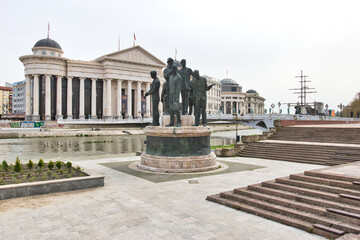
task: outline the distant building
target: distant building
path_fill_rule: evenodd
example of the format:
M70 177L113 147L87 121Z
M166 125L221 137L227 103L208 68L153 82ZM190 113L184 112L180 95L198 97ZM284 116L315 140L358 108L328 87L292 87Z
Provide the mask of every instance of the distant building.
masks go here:
M215 84L208 92L207 90L207 113L210 114L218 114L221 106L221 85L220 81L212 77L205 75L201 76L204 77L205 77L208 85Z
M155 70L161 83L165 81L161 70L167 65L140 46L136 46L104 55L92 61L73 60L62 57L63 51L58 43L50 38L38 40L34 46L31 55L20 56L20 60L24 65L26 80L26 120L82 119L114 119L133 118L150 117L152 107L150 97L144 98L145 92L149 90L151 82L150 71ZM158 105L161 112L162 103Z
M22 81L16 82L12 84L12 113L25 113L25 108L26 92L25 87L26 83L26 79Z
M1 87L0 85L0 114L11 114L12 112L12 88L10 87Z
M221 112L225 114L233 114L235 113L240 114L244 114L246 113L245 106L245 93L242 92L242 88L237 82L232 79L228 78L226 78L220 81L221 85Z
M265 98L261 97L255 90L251 89L247 91L246 92L246 97L247 109L247 113L262 114L266 113L265 112L264 104Z
M264 114L265 110L264 107L264 103L265 99L258 94L255 90L250 89L246 93L242 92L242 88L234 79L226 78L220 81L221 85L221 108L222 113L227 114L235 114L233 113L242 114L252 113L255 114Z

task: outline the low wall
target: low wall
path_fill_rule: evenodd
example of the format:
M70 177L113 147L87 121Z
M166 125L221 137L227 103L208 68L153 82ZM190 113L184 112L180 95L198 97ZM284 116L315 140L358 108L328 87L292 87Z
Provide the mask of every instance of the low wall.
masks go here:
M84 177L81 177L65 179L53 180L49 181L33 182L29 183L15 184L0 186L0 200L5 199L30 196L44 194L69 191L78 190L97 187L104 186L104 176L88 176Z
M281 127L293 125L315 125L332 124L343 124L360 123L357 121L348 121L324 120L277 120L275 126L277 127Z

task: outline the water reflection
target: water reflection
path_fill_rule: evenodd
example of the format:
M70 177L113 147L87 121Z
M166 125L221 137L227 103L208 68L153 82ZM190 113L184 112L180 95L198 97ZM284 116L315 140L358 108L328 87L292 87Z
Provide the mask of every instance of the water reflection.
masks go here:
M125 136L103 136L81 137L58 137L40 138L6 139L0 139L0 149L2 160L4 159L10 162L15 162L16 157L18 157L23 161L27 161L30 159L37 162L41 158L45 160L60 160L64 161L73 160L84 160L102 158L116 157L116 155L126 153L133 153L141 150L145 148L144 139L145 141L145 135L127 135ZM227 132L217 132L212 134L211 140L211 145L227 145L235 142L235 131L229 131Z

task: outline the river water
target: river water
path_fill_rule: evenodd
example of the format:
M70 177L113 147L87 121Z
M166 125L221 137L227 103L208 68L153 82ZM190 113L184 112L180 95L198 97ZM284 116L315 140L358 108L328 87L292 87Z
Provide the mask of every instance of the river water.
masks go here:
M1 161L4 159L9 162L15 162L16 157L19 157L22 162L26 162L30 159L36 162L41 158L47 161L51 160L55 161L58 160L65 161L84 160L104 158L113 158L130 155L145 148L144 139L145 141L145 135L128 135L124 136L104 136L82 137L59 137L37 138L4 139L0 139L0 145ZM235 131L227 131L225 132L216 132L211 134L211 145L227 145L235 142ZM252 129L247 130L242 130L238 131L238 135L246 135L259 134L260 131Z

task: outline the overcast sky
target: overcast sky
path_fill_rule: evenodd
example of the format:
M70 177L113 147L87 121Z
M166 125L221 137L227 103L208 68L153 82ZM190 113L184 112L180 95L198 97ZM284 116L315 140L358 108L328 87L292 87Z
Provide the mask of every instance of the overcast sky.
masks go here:
M121 49L133 46L133 33L136 33L136 43L163 61L178 52L177 59L187 58L188 67L221 80L227 77L232 78L243 87L243 92L253 88L266 99L265 103L267 110L272 103L282 102L285 113L285 103L300 101L288 88L299 88L299 83L295 76L300 75L301 69L309 78L308 86L316 88L317 93L307 95L308 101L319 101L329 104L329 108L336 109L339 103L348 104L360 89L360 1L303 0L299 1L285 0L240 1L214 0L171 1L153 0L142 1L130 0L103 0L99 1L81 0L63 1L53 0L0 0L0 85L24 79L24 67L19 60L20 56L32 54L31 49L37 41L47 37L48 21L50 25L50 37L60 44L64 52L63 57L78 60L92 60L105 54L117 51L119 35Z

